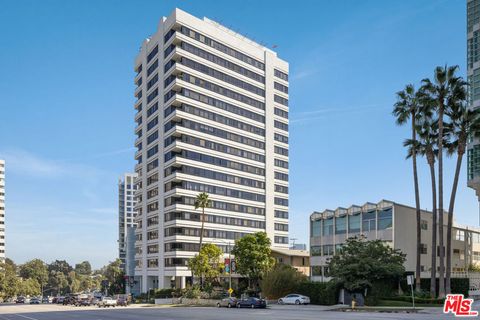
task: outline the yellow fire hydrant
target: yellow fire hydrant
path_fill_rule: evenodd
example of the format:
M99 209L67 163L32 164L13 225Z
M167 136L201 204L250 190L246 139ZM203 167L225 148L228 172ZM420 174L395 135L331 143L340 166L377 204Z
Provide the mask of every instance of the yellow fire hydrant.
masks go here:
M352 309L355 309L356 305L356 300L357 299L353 298L351 303Z

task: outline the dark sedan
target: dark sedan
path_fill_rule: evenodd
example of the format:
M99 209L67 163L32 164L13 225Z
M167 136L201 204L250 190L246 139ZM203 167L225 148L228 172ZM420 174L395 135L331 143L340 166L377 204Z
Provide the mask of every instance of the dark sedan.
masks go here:
M261 299L253 297L248 297L250 298L242 299L237 301L237 308L246 308L244 307L253 308L266 308L266 301L263 299Z

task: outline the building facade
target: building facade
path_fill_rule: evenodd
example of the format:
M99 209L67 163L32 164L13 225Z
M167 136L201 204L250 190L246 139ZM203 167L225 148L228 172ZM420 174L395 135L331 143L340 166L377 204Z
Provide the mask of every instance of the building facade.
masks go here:
M130 242L132 242L132 237L134 240L134 234L136 225L135 220L136 213L135 208L136 202L135 198L136 180L137 175L134 173L126 173L118 180L119 208L118 228L119 234L118 242L119 248L119 258L122 262L121 267L128 276L134 276L133 268L134 264L134 256L133 251L129 256L128 252L129 248L129 234L133 234L133 236L130 235ZM130 243L130 249L133 245Z
M467 0L467 76L469 84L469 107L475 109L480 106L480 20L480 0ZM467 159L468 181L468 186L474 189L480 200L480 139L477 137L473 137L469 142L467 148Z
M294 268L298 271L306 276L310 276L310 265L309 261L310 259L308 251L299 249L287 249L273 248L271 254L275 259L277 263L288 265Z
M0 261L5 259L5 161L0 159Z
M348 238L363 235L369 240L379 239L406 254L405 270L415 272L416 266L416 212L415 208L389 201L383 200L377 203L367 203L362 206L353 205L348 208L339 207L335 210L326 210L322 212L314 212L310 217L310 258L312 280L319 281L328 280L328 260L339 250ZM452 272L463 272L468 270L470 264L480 264L480 228L460 226L454 222L452 233ZM421 215L421 273L421 277L430 278L431 264L432 213L422 210ZM444 213L444 236L446 239L447 227L447 213ZM437 260L440 250L437 244ZM437 261L437 272L439 267L439 261Z
M278 58L276 53L207 18L199 19L176 8L169 17L162 18L155 33L143 42L135 62L136 149L137 197L136 265L135 274L143 292L151 288L182 287L192 279L186 263L199 250L200 210L194 210L195 196L206 191L213 201L212 207L206 209L204 241L217 244L226 253L235 240L251 232L266 231L274 247L288 248L288 63Z

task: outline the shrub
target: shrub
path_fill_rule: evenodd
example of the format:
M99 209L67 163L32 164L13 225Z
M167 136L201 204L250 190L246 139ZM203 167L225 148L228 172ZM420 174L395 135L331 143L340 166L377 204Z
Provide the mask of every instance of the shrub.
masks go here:
M451 278L451 289L452 293L462 294L466 297L468 296L469 286L470 288L470 283L468 278ZM421 291L427 293L428 293L427 298L429 296L430 288L430 282L431 284L430 278L421 278ZM408 286L405 279L401 281L401 287L404 292L410 292L410 286ZM437 277L436 282L436 287L437 291L436 294L438 295L439 284L439 280Z
M261 283L262 294L270 299L277 299L295 291L299 284L306 280L306 276L297 271L296 269L290 266L282 264L277 264L274 268L265 275Z
M186 290L183 296L184 297L190 299L196 299L200 298L202 292L198 286L194 286Z
M328 282L320 282L304 281L297 286L295 293L305 295L309 297L312 304L329 305L336 304L339 290L338 286L332 281Z

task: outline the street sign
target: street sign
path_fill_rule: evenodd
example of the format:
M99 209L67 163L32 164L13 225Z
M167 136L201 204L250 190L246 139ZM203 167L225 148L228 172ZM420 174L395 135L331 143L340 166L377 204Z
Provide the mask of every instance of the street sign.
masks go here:
M232 273L235 273L236 271L236 262L233 258L230 263L230 268Z
M225 273L229 274L230 272L230 260L228 257L226 260L225 258L224 267Z
M231 288L230 289L229 287L228 292L230 295L233 293L233 289Z
M407 275L407 284L409 285L413 285L414 281L414 279L413 275Z

